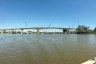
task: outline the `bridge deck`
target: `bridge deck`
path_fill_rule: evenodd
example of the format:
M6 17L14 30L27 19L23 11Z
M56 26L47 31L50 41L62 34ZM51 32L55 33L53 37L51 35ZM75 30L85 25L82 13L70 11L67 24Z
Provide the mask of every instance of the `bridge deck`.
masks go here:
M68 28L56 27L31 27L29 28L16 28L4 29L0 29L1 30L15 30L28 29L66 29L71 30L75 30L77 28Z

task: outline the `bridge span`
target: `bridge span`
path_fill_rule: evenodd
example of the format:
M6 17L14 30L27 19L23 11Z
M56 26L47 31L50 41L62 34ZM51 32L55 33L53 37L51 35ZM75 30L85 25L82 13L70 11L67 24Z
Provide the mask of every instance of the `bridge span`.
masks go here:
M69 28L57 27L30 27L28 28L14 28L4 29L0 29L1 33L4 33L4 30L12 30L10 31L15 30L21 30L21 34L23 34L23 30L28 29L36 29L37 30L37 34L40 34L40 31L38 30L47 29L61 29L62 30L64 34L69 32L69 30L76 30L76 28Z

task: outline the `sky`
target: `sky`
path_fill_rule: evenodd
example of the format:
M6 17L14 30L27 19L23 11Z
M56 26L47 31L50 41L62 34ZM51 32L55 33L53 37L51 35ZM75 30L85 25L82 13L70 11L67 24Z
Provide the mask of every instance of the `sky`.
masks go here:
M49 24L51 24L50 27L63 27L67 28L71 27L75 28L79 25L84 25L90 27L90 29L94 29L96 26L96 0L0 0L0 29L5 28L15 28L32 27L48 27ZM27 27L25 23L25 21L27 23Z

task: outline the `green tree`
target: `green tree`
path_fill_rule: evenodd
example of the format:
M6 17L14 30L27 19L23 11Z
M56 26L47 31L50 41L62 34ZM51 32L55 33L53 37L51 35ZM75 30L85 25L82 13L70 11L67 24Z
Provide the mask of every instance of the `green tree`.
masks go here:
M89 29L90 28L85 26L85 25L79 25L77 29L76 28L76 33L79 34L85 34L90 33Z
M3 33L6 33L6 30L3 30Z
M96 35L96 28L95 26L94 32Z
M33 31L28 31L28 34L31 34L32 32Z
M21 31L17 31L17 34L21 34Z

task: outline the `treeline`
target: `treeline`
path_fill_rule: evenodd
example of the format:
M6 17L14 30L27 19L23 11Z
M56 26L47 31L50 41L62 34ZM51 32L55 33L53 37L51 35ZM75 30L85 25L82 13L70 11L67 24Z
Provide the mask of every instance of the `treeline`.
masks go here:
M96 28L95 26L94 30L89 29L89 27L87 27L84 25L78 25L78 28L76 28L76 34L96 34Z

